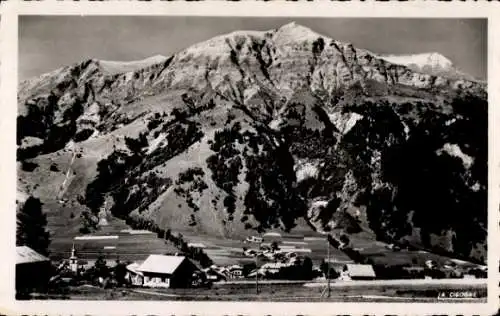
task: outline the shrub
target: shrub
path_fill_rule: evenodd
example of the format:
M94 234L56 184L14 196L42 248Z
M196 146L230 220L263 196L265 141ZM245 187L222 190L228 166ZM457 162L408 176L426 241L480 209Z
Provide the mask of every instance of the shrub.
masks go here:
M26 161L22 161L21 166L22 170L29 172L31 172L35 170L38 166L38 164L32 162Z
M229 195L224 198L224 205L227 209L228 213L230 214L234 213L235 209L235 201L236 201L233 195Z
M147 127L149 130L153 130L159 126L162 122L162 120L158 118L157 119L155 115L155 118L148 122ZM158 114L159 116L159 113L155 113Z
M81 142L86 140L93 134L93 130L91 129L85 129L81 131L75 134L75 135L73 138L75 142Z
M144 132L140 134L138 139L128 138L130 137L125 137L125 142L128 148L134 153L141 153L142 149L148 146L148 142L147 137L145 132Z
M322 37L318 37L313 43L313 54L316 56L322 53L322 52L324 48L325 43L323 38Z

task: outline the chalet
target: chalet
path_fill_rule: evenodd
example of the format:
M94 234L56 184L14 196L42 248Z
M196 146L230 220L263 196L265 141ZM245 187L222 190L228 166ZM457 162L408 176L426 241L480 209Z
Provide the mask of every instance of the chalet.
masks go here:
M255 257L257 255L257 251L256 251L252 249L249 249L244 251L244 255L250 257Z
M265 274L268 273L268 274L272 274L279 273L282 268L288 267L291 265L290 264L278 262L274 263L266 263L260 267L262 268L258 269Z
M372 265L366 264L346 264L341 274L340 278L343 280L372 280L376 278L376 275L373 269Z
M206 279L210 281L215 282L223 280L227 280L229 272L224 268L220 268L212 266L213 267L206 268L201 271L205 273L205 275Z
M455 269L457 266L458 265L454 262L450 260L449 260L444 263L443 268L450 269Z
M260 245L260 250L271 250L272 248L272 243L270 242L262 242Z
M416 266L408 266L410 267L405 267L401 268L408 274L406 275L412 276L419 277L423 278L426 270L424 267Z
M274 232L268 232L263 235L263 239L269 242L274 241L280 241L282 237L280 233Z
M388 249L397 252L395 251L399 251L402 249L397 245L393 244L390 244L386 245L387 250Z
M242 278L243 276L243 267L242 267L238 265L233 265L228 268L229 274L231 278Z
M271 251L265 251L261 254L265 257L270 260L274 260L275 258L275 253L274 253Z
M179 287L190 287L192 283L194 274L199 272L199 269L190 260L183 256L151 255L136 269L143 274L143 286L148 287L174 288Z
M344 270L345 266L345 263L333 262L326 262L326 261L323 263L324 267L324 268L326 272L326 264L328 268L329 267L330 272L331 270L335 271L336 274L340 276Z
M464 274L465 271L462 269L457 267L455 268L443 267L441 270L444 275L445 278L463 278Z
M253 278L258 277L263 278L265 275L263 271L259 270L254 270L250 272L247 276L249 278Z
M16 291L19 294L28 293L33 291L45 289L49 281L51 265L49 258L46 257L27 246L18 246L16 249L16 277L15 275Z
M188 243L188 247L202 249L203 249L207 247L202 243Z
M434 269L437 268L437 263L435 261L431 260L428 260L425 262L425 266L430 269Z
M246 238L245 242L254 243L261 243L263 242L263 238L261 237L253 236L251 236Z
M286 258L290 259L298 256L297 255L295 252L287 252L285 255Z

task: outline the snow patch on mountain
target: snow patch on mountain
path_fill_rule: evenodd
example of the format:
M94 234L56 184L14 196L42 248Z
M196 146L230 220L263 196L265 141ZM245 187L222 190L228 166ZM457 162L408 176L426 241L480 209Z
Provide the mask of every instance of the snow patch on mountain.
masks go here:
M456 67L451 60L439 53L433 52L431 53L410 54L404 55L378 55L377 57L385 60L391 63L405 66L414 71L422 73L450 79L462 79L479 82L478 80L472 76L463 72ZM438 78L440 81L444 78Z
M453 62L446 57L436 52L430 53L413 54L403 55L385 55L378 56L381 58L392 63L407 66L411 65L415 65L422 68L428 66L434 68L438 67L444 69L453 67Z

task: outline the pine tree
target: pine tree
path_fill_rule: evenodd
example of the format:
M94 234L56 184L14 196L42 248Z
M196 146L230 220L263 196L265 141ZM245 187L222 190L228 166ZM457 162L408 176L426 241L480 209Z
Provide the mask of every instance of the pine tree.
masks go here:
M16 244L18 246L27 246L44 255L48 255L48 247L50 243L49 233L46 229L47 221L46 216L42 211L42 204L39 199L30 196L17 214L17 221Z

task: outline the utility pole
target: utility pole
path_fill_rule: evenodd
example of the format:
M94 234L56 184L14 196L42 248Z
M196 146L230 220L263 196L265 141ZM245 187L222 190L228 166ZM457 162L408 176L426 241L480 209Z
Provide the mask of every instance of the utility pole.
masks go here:
M330 278L330 245L328 237L330 235L327 235L327 240L326 238L327 244L327 258L325 263L326 265L326 269L325 276L327 280L327 287L322 290L320 297L322 298L326 295L328 299L331 295Z
M258 264L258 251L255 256L256 272L256 279L255 277L256 285L256 294L259 294L258 281L258 271L259 273ZM261 244L259 241L259 249L260 251Z
M327 274L327 297L329 298L331 293L330 286L330 246L328 236L326 240L327 242Z

